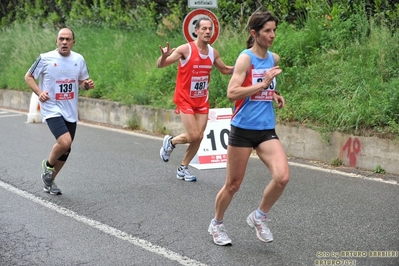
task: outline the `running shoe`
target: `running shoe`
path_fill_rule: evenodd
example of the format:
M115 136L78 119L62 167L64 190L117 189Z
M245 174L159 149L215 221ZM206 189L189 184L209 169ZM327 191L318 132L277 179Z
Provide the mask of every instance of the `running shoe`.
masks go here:
M213 240L216 245L224 246L227 245L231 245L232 243L231 239L228 237L227 232L223 224L213 226L212 221L211 222L209 226L208 231L213 237Z
M268 243L273 241L273 236L270 230L267 226L266 221L266 217L262 219L256 219L255 215L255 211L248 215L248 216L246 220L249 226L253 228L255 228L256 234L259 240Z
M160 155L161 159L165 162L168 162L169 160L170 155L175 147L174 146L171 142L172 136L168 135L167 134L164 138L162 147L161 147L160 151Z
M61 191L54 182L53 180L52 185L49 186L45 185L44 186L43 190L48 193L52 194L53 195L61 195L62 193Z
M46 159L42 161L42 171L41 178L43 183L47 186L51 186L53 181L52 174L53 176L54 168L48 167L46 164L47 160Z
M177 169L177 173L176 177L181 180L186 180L184 181L192 182L197 180L195 176L194 175L190 173L187 166L181 166Z

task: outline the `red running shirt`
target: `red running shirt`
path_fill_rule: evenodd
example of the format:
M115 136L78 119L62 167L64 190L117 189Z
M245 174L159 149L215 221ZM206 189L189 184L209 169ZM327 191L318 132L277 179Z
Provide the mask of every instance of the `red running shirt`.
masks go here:
M198 50L194 42L187 43L190 47L190 55L184 60L179 60L174 97L174 103L178 106L182 104L188 104L193 107L205 106L203 104L208 102L208 88L210 81L210 72L211 72L214 60L214 54L213 49L208 43L208 55L199 54Z

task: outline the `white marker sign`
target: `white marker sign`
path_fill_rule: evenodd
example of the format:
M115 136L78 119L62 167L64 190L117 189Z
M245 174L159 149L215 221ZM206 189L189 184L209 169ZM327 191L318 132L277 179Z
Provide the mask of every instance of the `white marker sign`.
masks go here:
M228 138L230 131L230 122L232 114L232 108L219 108L217 109L210 109L209 114L207 126L205 130L203 139L201 143L198 151L196 155L191 162L190 165L198 169L206 169L225 168L227 160L227 150Z

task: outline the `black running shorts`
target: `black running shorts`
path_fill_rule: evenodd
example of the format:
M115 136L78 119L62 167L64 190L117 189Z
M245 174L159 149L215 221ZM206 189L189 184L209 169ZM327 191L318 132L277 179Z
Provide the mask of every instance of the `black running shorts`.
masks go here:
M251 147L255 149L261 143L273 139L278 139L275 129L265 130L251 130L239 128L231 125L231 129L229 134L228 145L236 147Z
M46 121L50 130L56 139L57 139L62 135L68 132L70 133L72 140L73 140L75 135L77 124L76 122L72 123L67 121L62 117L54 117L46 119Z

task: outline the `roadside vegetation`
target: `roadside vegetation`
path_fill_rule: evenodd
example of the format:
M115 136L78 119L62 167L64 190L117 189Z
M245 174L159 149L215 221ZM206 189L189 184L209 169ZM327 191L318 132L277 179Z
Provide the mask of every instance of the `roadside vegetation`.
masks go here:
M219 50L224 61L232 66L240 51L244 49L248 33L244 26L250 14L256 10L271 9L281 20L274 45L270 50L280 55L283 72L278 78L278 88L286 100L286 108L276 111L279 123L295 123L304 125L325 133L333 131L358 135L376 135L394 138L399 134L399 37L397 30L399 13L397 1L364 1L333 1L334 4L324 1L293 1L233 1L219 0L218 9L212 10L220 20L221 30L219 37L213 46ZM158 69L155 62L160 55L159 45L165 46L167 41L174 47L186 42L182 33L182 24L184 17L190 10L186 7L187 1L129 1L68 1L68 8L60 5L66 1L54 1L55 5L60 2L59 9L71 10L68 16L62 16L56 12L42 12L50 5L44 0L19 2L15 8L18 12L10 13L2 18L0 32L0 88L30 91L24 81L24 75L39 54L55 48L56 35L59 28L65 26L71 27L75 32L76 42L74 50L84 55L92 78L96 83L96 90L81 92L82 96L116 101L127 105L132 104L145 105L170 109L174 107L172 100L175 85L176 65ZM214 70L211 79L211 104L213 108L234 106L226 99L226 90L229 78ZM272 6L258 4L262 2L272 3Z

